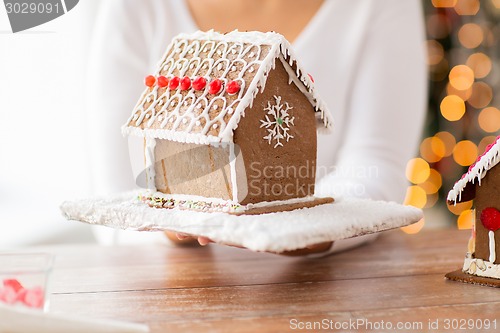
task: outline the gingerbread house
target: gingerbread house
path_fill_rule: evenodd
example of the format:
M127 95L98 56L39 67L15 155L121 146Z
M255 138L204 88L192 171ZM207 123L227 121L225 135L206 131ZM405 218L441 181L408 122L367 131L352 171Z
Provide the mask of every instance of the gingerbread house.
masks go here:
M500 281L491 282L491 279L500 279L500 224L500 164L500 135L496 141L488 146L485 151L460 179L456 183L448 195L447 199L450 204L454 204L465 201L474 200L475 214L475 221L462 272L462 277L451 275L449 277L463 281L481 284L500 286Z
M286 210L302 207L308 207L331 201L314 197L316 161L317 128L330 128L332 121L330 114L315 88L312 77L300 66L288 42L282 35L272 32L232 32L225 34L211 31L177 35L170 44L155 73L145 78L146 88L122 130L123 134L142 137L144 141L145 180L150 192L141 198L152 206L166 208L178 207L207 211L223 210L232 213L264 212L270 210Z

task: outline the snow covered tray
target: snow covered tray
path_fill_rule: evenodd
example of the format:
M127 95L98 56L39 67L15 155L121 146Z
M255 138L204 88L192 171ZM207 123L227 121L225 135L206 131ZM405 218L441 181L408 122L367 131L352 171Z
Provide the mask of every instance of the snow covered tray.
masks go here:
M349 238L404 226L417 222L424 215L420 209L388 202L357 199L336 199L335 203L291 211L258 215L245 215L239 216L222 213L206 213L175 209L164 209L152 208L137 199L138 192L128 192L116 196L64 202L61 206L61 210L67 219L117 228L141 231L157 231L166 230L207 237L217 243L240 246L256 251L280 252L298 249L318 243Z

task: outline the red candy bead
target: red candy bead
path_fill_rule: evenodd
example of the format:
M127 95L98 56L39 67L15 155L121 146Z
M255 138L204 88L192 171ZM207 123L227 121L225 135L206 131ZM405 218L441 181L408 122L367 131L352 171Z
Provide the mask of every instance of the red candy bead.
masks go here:
M215 94L219 93L222 87L222 81L218 79L216 79L210 83L209 86L209 93L211 94Z
M34 287L30 289L25 289L19 281L15 279L4 279L3 282L4 289L0 288L0 302L3 302L9 304L23 303L25 305L29 307L36 308L42 308L44 304L44 291L42 287L38 286Z
M499 229L500 229L500 211L495 208L491 207L490 207L483 209L480 216L480 219L482 223L485 228L491 231L495 231Z
M26 290L22 285L17 279L4 279L3 282L4 289L0 289L0 301L4 302L8 304L13 304L19 301L23 302L24 294Z
M167 78L164 76L159 76L157 80L158 82L158 86L162 88L168 86L169 82L168 78Z
M22 302L22 304L25 300L26 293L29 291L27 289L23 289L19 291L16 296L16 301L18 302Z
M241 88L239 83L236 81L231 81L227 84L226 89L226 91L230 94L236 94L240 89Z
M151 75L150 75L145 78L145 85L149 87L153 87L156 81L155 77Z
M191 82L190 78L186 76L181 80L180 85L181 90L188 90L191 86Z
M178 88L180 82L180 78L176 76L174 76L174 77L170 79L169 84L169 89L173 90Z
M202 90L206 87L206 83L207 83L205 78L201 77L197 77L194 81L193 79L192 86L193 88L198 91Z
M20 282L16 279L4 279L3 282L4 287L9 288L9 287L13 289L16 293L23 289L25 289L24 288Z
M312 75L310 74L308 74L309 77L314 84L314 79Z

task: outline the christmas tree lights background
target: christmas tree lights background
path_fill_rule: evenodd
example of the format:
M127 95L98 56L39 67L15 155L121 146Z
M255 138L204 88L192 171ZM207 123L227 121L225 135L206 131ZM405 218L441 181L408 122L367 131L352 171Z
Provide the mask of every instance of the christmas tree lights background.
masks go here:
M445 218L446 226L455 225L460 229L470 229L473 221L472 201L450 206L446 202L446 194L456 181L500 133L500 63L499 57L500 47L500 0L429 0L423 2L425 13L427 59L429 74L429 100L427 121L423 139L420 144L418 156L408 162L406 175L411 184L408 188L405 203L422 208L430 215L437 210L447 207L447 213L438 215ZM402 229L408 233L417 233L425 226L425 218L415 225Z

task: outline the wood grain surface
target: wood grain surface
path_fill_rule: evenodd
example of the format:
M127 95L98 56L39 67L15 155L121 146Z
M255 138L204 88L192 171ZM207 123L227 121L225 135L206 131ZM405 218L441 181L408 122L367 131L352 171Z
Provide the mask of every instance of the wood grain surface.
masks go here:
M500 290L444 280L444 274L461 267L470 231L444 230L425 231L415 235L407 235L397 230L382 234L376 241L353 250L320 259L280 256L211 244L203 248L170 247L162 245L105 247L94 245L73 245L42 248L56 254L52 284L51 311L138 322L148 324L153 332L300 332L310 331L375 332L455 332L460 330L447 330L443 327L445 319L490 319L500 318ZM298 329L299 323L333 321L329 324L365 319L373 324L381 321L393 323L422 322L422 328L384 330L363 326L340 329L330 326L326 329ZM471 329L460 332L500 332L500 319L495 330ZM429 327L429 322L439 321L439 331Z

